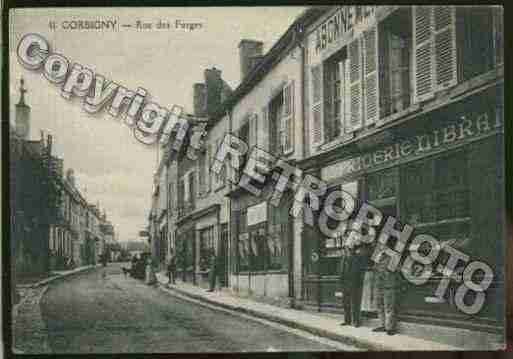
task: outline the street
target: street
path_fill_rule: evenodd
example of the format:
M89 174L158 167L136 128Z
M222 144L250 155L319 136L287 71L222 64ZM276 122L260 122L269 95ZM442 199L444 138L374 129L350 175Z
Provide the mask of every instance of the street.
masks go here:
M123 275L120 263L110 263L107 268L101 268L52 285L41 301L41 311L48 330L49 345L54 353L147 353L194 352L289 351L326 351L341 350L339 345L333 346L326 340L306 335L298 335L277 325L263 323L193 303L174 296L157 288L147 286L143 282Z

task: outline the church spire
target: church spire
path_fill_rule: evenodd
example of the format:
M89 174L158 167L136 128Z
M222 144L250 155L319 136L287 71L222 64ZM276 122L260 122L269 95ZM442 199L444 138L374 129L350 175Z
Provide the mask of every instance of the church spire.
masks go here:
M24 86L24 81L23 77L21 77L20 82L20 86L19 91L20 89L20 99L18 103L18 105L26 105L25 102L25 94L27 91L27 90Z

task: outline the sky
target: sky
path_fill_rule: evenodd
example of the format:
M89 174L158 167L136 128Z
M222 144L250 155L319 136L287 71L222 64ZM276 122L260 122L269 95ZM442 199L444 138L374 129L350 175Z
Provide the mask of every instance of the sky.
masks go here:
M192 8L132 8L16 9L10 15L10 75L11 123L14 118L14 105L19 99L19 79L23 76L27 90L26 101L31 107L31 139L39 139L41 130L53 134L53 154L64 159L64 169L73 168L78 187L89 203L98 204L115 226L118 239L122 241L138 239L138 232L146 227L150 207L153 178L157 162L156 148L143 145L136 140L127 126L121 120L110 117L104 110L95 116L88 115L81 107L82 98L67 100L60 96L60 88L48 82L41 72L24 69L18 62L16 50L19 41L26 33L37 33L48 40L52 52L64 55L71 63L78 63L132 90L142 87L149 93L148 98L169 109L175 104L183 106L192 113L193 83L203 82L203 70L214 66L222 71L222 77L234 90L240 81L238 43L242 38L264 41L264 51L268 51L292 22L305 9L297 7ZM110 20L125 24L134 24L138 20L145 23L170 22L170 29L139 30L120 27L118 31L106 30L77 30L63 29L65 21ZM201 28L189 31L173 27L177 20L187 23L202 23ZM53 31L48 24L53 21L57 25Z

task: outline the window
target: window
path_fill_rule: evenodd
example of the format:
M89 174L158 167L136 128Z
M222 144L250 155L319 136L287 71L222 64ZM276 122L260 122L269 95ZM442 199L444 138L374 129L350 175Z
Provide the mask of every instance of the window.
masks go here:
M238 138L242 141L247 144L249 144L250 136L250 121L246 121L240 128L238 131ZM247 160L249 156L249 149L245 154L240 157L240 165L237 178L240 178L240 176L243 170Z
M174 206L175 200L174 196L172 183L168 183L168 201L167 208L169 215L172 215Z
M324 136L326 141L328 142L336 138L342 134L342 128L344 120L345 109L344 105L345 93L346 56L345 51L341 51L341 53L327 60L324 66L324 95L325 102L324 105Z
M411 50L412 44L411 32L412 28L406 24L412 24L411 13L411 9L403 9L396 12L381 24L379 29L380 33L380 62L380 83L381 87L380 96L380 117L382 118L404 110L410 106L411 100L410 75Z
M284 85L283 90L278 93L271 101L269 105L269 112L268 116L270 127L271 136L270 143L271 152L278 155L287 155L293 152L294 148L294 81L289 81Z
M268 255L269 255L268 264L268 268L272 270L281 270L286 263L287 258L286 255L286 237L287 239L286 227L289 222L288 213L286 212L281 208L269 205L269 229L267 237Z
M270 104L269 109L270 136L271 137L270 146L271 153L279 156L282 152L282 143L281 139L283 134L283 129L281 123L281 118L283 111L283 93L281 92L276 96L274 97Z
M341 251L340 251L344 237L347 233L347 232L336 238L332 238L322 237L320 251L321 255L319 259L319 275L335 275L339 273L339 267ZM325 198L331 193L338 190L342 190L348 193L358 200L358 189L359 185L357 181L329 187L328 189ZM327 224L329 228L334 229L340 223L329 218ZM334 203L334 206L343 207L342 199L338 198ZM349 221L357 215L354 213L350 216ZM357 204L355 208L359 207Z
M453 221L462 221L470 215L469 198L467 157L465 152L458 153L427 161L420 161L406 167L403 171L405 190L403 197L404 205L405 219L408 223L422 227L436 225Z
M490 6L474 6L470 7L457 7L457 24L459 51L459 71L462 79L466 80L492 69L496 60L497 55L502 57L500 53L495 54L497 46L503 47L501 37L498 38L499 42L494 45L494 23L493 8ZM496 21L502 19L502 17L495 17ZM501 26L499 22L498 26Z
M190 205L193 207L195 202L195 193L196 195L195 186L195 173L194 171L190 171L188 177L188 183L189 183L188 187L189 191L189 195L188 197Z
M425 101L434 97L435 92L449 88L457 84L458 71L457 66L456 25L456 13L455 6L445 5L447 6L414 6L412 11L413 29L412 37L413 47L413 102L418 103Z
M211 268L212 262L213 257L215 253L215 246L214 227L210 227L200 231L200 263L199 263L201 271L205 271Z

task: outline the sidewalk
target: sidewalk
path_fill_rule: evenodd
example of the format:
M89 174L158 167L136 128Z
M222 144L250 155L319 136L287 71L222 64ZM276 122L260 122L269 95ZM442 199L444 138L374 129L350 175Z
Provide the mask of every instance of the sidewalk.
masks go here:
M424 350L441 351L454 351L467 350L471 348L446 344L428 339L402 334L390 336L385 333L373 333L367 325L357 328L344 326L340 326L342 316L328 313L318 313L302 310L284 308L239 297L227 291L208 292L204 289L185 283L168 286L168 278L162 273L157 273L157 278L161 287L166 287L179 294L223 308L239 312L282 324L293 328L298 329L323 337L339 341L365 349L384 351L420 351ZM479 339L477 344L474 340L474 345L482 350L500 350L500 345L494 345L490 342L495 336L486 337L485 333L477 333ZM425 337L440 336L440 327L422 325ZM465 344L471 342L472 338L467 337L473 332L460 329L455 329L453 335L464 339ZM489 348L481 346L482 342L488 343ZM407 328L404 332L412 333ZM410 326L420 326L414 323ZM378 320L374 320L376 327Z
M98 266L90 265L76 268L72 270L60 271L51 272L49 277L35 282L15 285L20 297L19 302L12 307L12 315L13 352L24 354L28 353L47 354L51 352L48 343L46 329L41 313L39 304L47 289L49 284L56 280L70 277L76 274L91 270Z
M79 267L69 270L54 271L50 272L50 276L42 280L36 281L31 283L17 284L16 287L17 289L22 288L33 288L45 285L57 279L69 276L98 267L99 265L88 265Z

